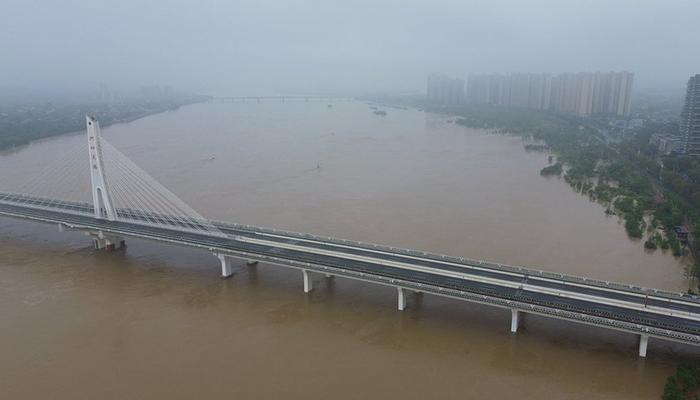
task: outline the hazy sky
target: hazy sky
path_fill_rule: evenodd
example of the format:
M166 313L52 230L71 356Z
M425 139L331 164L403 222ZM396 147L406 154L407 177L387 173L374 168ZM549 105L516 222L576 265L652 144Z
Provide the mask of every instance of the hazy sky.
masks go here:
M424 91L426 75L435 71L465 78L470 73L493 72L548 72L613 70L629 70L636 73L636 87L682 88L690 74L700 73L700 0L602 0L580 1L558 0L410 1L268 0L192 1L170 0L61 1L3 0L0 4L0 86L15 85L56 90L96 87L101 81L118 88L153 83L171 84L176 87L203 92L254 94L279 90Z

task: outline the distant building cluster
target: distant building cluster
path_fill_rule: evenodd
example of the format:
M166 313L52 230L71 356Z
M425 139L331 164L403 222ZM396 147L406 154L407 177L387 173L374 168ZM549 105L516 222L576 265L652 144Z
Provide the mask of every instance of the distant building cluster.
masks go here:
M552 76L545 74L515 74L507 75L494 74L490 75L470 75L467 84L467 98L468 102L545 110L550 108L552 93Z
M692 156L700 156L700 73L690 77L687 84L687 88L684 106L680 117L679 130L677 135L654 134L650 139L650 144L654 146L660 155L667 155L677 153Z
M680 136L669 135L653 134L650 139L650 144L656 148L659 154L664 155L668 155L682 152L682 144Z
M467 80L466 88L463 80L442 75L430 75L427 81L427 102L439 104L457 104L466 102L541 110L549 110L581 116L604 115L628 117L630 113L631 96L634 76L632 72L565 73L554 75L539 73L530 73L470 75ZM677 153L693 156L700 156L700 74L696 74L688 79L685 102L680 120L679 135L658 134L652 135L650 143L655 146L660 154L667 155ZM626 122L632 123L634 119Z
M680 126L680 151L688 155L695 156L700 156L700 73L690 77L687 85L687 89L684 107L681 115Z
M629 115L634 74L629 72L595 73L567 73L555 75L544 74L472 75L468 77L466 98L469 102L546 110L550 110L582 116L589 116L595 114L606 114L622 116Z
M443 75L434 75L429 75L427 82L427 100L432 103L445 104L458 104L464 102L465 85L463 79L450 78Z

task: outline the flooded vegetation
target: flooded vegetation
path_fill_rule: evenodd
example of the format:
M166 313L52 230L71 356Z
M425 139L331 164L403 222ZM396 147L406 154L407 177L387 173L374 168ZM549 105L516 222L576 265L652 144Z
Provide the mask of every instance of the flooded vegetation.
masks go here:
M415 100L412 104L449 115L458 115L457 124L474 128L489 129L497 133L520 136L530 141L538 141L543 144L525 143L526 150L545 150L556 156L556 163L542 168L539 173L544 176L562 176L564 181L575 191L600 204L608 215L614 214L622 217L627 234L634 239L641 239L646 250L655 250L658 246L664 251L670 249L674 257L688 257L690 263L694 263L690 244L685 235L678 236L677 232L700 226L700 207L692 198L694 191L694 178L678 179L678 161L671 162L663 171L647 152L651 151L644 140L648 140L648 130L642 129L640 134L618 143L609 143L589 120L567 115L499 107L471 105L463 106L431 106ZM689 269L693 274L700 273L700 268L694 266Z

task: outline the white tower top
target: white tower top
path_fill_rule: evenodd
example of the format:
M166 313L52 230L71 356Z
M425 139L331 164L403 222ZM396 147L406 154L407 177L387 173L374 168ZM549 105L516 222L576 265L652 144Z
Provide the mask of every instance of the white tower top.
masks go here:
M87 131L89 152L93 201L95 217L112 221L117 220L116 210L113 205L112 199L105 175L104 165L102 156L101 137L99 123L95 117L86 116Z

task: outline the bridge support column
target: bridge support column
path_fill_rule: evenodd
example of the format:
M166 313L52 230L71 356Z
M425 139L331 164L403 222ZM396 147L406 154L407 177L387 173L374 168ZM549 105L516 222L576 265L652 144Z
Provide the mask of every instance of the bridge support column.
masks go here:
M641 334L639 340L639 356L642 357L646 357L647 352L647 348L649 336L645 334Z
M94 248L97 250L101 250L105 248L106 246L105 240L97 237L95 237L93 238Z
M88 232L87 234L92 237L94 244L95 249L100 250L104 249L109 251L113 251L122 248L126 247L125 241L122 237L106 235L101 232Z
M511 331L512 333L516 333L519 327L520 311L518 310L512 309L511 311L512 315L511 322Z
M405 291L402 287L397 287L398 297L398 310L403 311L406 307L406 296Z
M308 271L304 269L302 269L304 288L304 293L309 293L313 288L312 280Z
M114 251L114 250L126 247L125 241L123 238L117 237L107 237L104 239L106 244L105 248L110 251Z
M227 278L233 275L233 272L230 258L222 254L218 254L216 255L219 260L220 260L221 264L221 270L222 278Z

